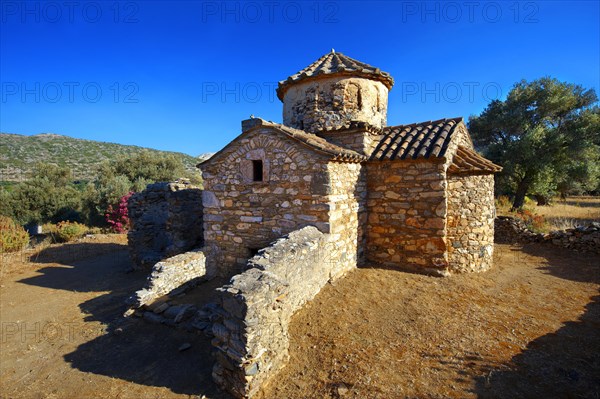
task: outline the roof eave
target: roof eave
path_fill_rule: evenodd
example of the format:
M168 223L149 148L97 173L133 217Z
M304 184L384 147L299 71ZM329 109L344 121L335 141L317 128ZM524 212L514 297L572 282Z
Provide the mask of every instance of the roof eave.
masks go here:
M275 130L297 143L314 152L328 156L330 161L354 162L358 163L366 161L367 157L355 152L339 147L343 152L332 151L312 145L295 136L291 133L287 131L279 124L268 122L260 118L252 118L253 123L239 135L214 155L208 159L195 165L199 168L212 163L212 161L217 160L222 153L234 142L238 140L242 137L262 128L270 128ZM310 134L302 131L298 131L306 134ZM293 128L286 128L291 130Z
M312 76L306 76L295 79L289 78L283 81L279 81L276 91L277 97L283 102L285 94L291 87L296 85L330 78L341 77L352 77L366 79L382 83L388 90L391 90L394 84L394 79L388 75L376 75L358 71L340 71L332 73L323 73Z

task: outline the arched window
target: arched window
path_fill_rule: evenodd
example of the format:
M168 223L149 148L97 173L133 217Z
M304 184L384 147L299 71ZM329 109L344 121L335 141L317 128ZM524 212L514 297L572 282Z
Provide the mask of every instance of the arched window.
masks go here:
M349 83L346 88L344 99L344 108L349 111L356 110L362 110L362 96L360 88L357 84L353 83Z

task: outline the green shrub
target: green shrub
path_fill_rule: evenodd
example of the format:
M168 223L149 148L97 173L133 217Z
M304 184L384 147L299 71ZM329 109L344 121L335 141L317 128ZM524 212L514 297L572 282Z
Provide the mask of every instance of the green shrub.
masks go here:
M48 223L44 223L42 226L42 233L45 234L55 234L56 232L57 227L56 224Z
M85 225L75 222L64 221L57 224L55 229L54 234L58 241L63 242L69 242L81 237L86 234L88 229Z
M29 242L29 235L22 227L15 223L13 219L5 216L0 216L0 253L15 252L24 248Z

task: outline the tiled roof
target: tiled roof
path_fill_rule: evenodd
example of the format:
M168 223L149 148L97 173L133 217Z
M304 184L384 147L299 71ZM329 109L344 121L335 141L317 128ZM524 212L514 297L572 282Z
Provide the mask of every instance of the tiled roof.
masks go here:
M442 119L435 121L430 121L405 125L392 126L382 129L382 135L380 140L375 149L371 155L370 160L397 160L442 157L444 157L450 141L458 125L462 122L462 117L449 119Z
M270 126L285 134L289 137L320 152L328 154L332 156L332 160L336 160L352 162L359 162L364 161L368 158L356 152L339 146L329 142L326 140L311 133L309 133L280 124L279 124L262 120L261 126Z
M310 133L277 123L265 122L264 126L271 126L292 138L318 151L323 152L332 156L332 160L352 162L359 162L366 161L367 157L356 152L329 142L323 138Z
M356 152L336 145L329 142L324 139L313 134L309 133L280 124L266 121L260 118L253 118L243 122L243 134L261 127L270 127L305 146L310 148L315 151L329 155L331 160L350 162L362 162L367 160L367 157ZM224 148L208 159L196 165L208 164L217 159L219 154L225 150L229 145Z
M448 168L448 173L457 174L486 173L499 173L503 168L499 166L481 156L475 152L462 146L459 146L455 155L454 155L452 164Z
M331 52L324 55L310 65L283 81L279 82L277 90L278 97L282 100L285 92L289 86L305 79L318 77L326 75L350 75L380 81L389 89L393 86L394 81L390 74L370 65L351 58L341 53L338 53L333 50Z

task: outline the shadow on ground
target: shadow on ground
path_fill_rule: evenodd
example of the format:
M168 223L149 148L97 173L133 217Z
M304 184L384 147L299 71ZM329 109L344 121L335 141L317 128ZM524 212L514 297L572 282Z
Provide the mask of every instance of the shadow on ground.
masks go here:
M32 263L52 264L52 266L44 267L37 270L40 275L20 280L21 283L60 290L83 292L89 292L110 291L115 292L135 290L142 285L144 280L134 278L133 273L129 278L125 273L131 269L126 245L100 243L96 244L88 243L74 244L58 247L51 247L43 250L38 254L29 258Z
M77 350L65 356L65 360L75 368L85 372L90 372L149 386L165 387L175 393L191 395L206 395L212 398L226 398L218 390L212 381L211 374L213 361L210 353L211 347L209 338L159 325L150 325L140 320L132 320L132 322L123 324L116 328L112 324L106 334L79 346ZM178 348L185 343L190 343L193 347L181 353ZM121 328L122 332L116 333Z
M86 242L84 243L68 243L57 246L51 246L43 249L30 257L29 261L35 263L57 263L65 265L70 265L81 260L92 257L101 256L127 250L127 245L114 243L92 243Z
M562 203L566 204L567 205L580 207L585 208L598 208L599 206L598 202L590 201L585 201L585 199L580 199L574 198L576 199L567 199L563 202L559 202Z
M510 363L502 366L500 371L494 371L476 380L475 392L481 398L540 398L544 397L567 398L600 398L600 295L593 297L591 302L585 307L585 312L578 320L564 323L563 327L552 333L544 335L530 342L525 350L512 358ZM567 261L563 259L567 250L534 244L523 246L523 251L536 256L544 256L547 260L544 270L556 277L581 282L600 283L600 256L593 254L584 254L578 257L580 262Z
M20 283L60 290L84 292L99 292L98 296L78 305L88 322L98 321L106 325L106 333L80 345L74 352L65 355L64 359L78 370L124 380L147 386L165 387L178 394L197 395L206 395L212 398L228 398L219 392L211 378L212 364L210 339L197 333L183 331L160 325L154 325L138 318L125 319L121 316L127 309L124 300L144 285L148 272L130 272L131 266L126 245L85 243L72 245L67 250L51 248L42 252L35 262L56 264L37 270L41 275L20 280ZM180 345L190 343L192 348L179 352Z

